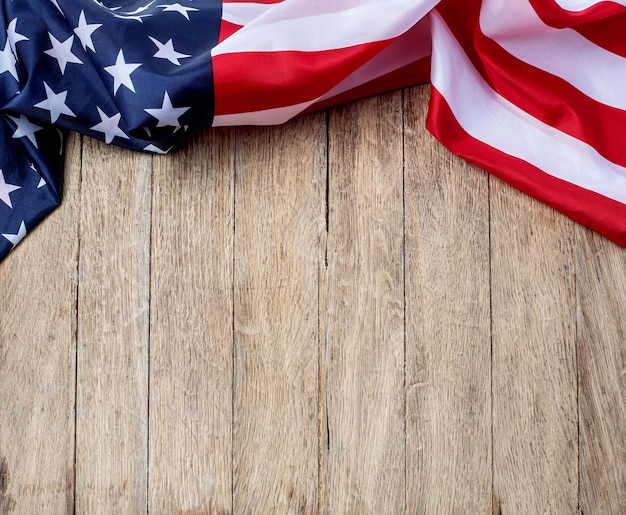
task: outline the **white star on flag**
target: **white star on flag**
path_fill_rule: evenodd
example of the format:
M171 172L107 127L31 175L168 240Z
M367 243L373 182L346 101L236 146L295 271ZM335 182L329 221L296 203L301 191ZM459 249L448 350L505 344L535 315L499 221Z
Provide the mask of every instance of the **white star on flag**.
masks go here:
M84 50L90 49L91 51L95 52L95 48L92 39L92 35L96 30L102 26L102 24L87 24L85 16L84 11L81 11L79 18L79 23L77 27L73 29L74 32L78 37L82 45Z
M172 39L169 39L166 43L162 43L150 36L149 37L156 46L160 49L155 53L153 57L165 59L176 65L180 66L179 59L184 58L190 57L190 55L183 54L178 52L174 50Z
M151 109L145 109L146 112L159 120L157 127L166 127L164 126L180 127L178 119L181 116L190 108L188 107L173 108L168 92L165 92L163 102L161 108Z
M90 129L105 134L105 143L110 144L115 136L126 139L129 139L127 135L119 128L119 123L121 116L120 112L109 118L98 106L97 109L102 121Z
M60 7L57 1L58 0L50 0L53 4L59 11L63 16L64 17L66 16Z
M48 34L52 45L51 49L45 51L45 53L56 59L62 74L64 75L67 64L70 63L83 64L79 58L72 53L71 48L73 44L74 36L71 36L63 42L58 41L49 31Z
M148 144L144 149L144 151L156 153L161 154L166 154L169 152L159 148L152 144Z
M47 184L44 178L40 176L40 178L39 182L37 186L38 189L46 185ZM32 164L31 162L30 167L33 171L39 175L39 173L37 169L33 163Z
M115 65L108 66L104 68L114 79L114 95L116 94L120 86L122 85L126 86L129 90L135 93L134 85L130 77L131 73L142 65L139 63L126 63L124 57L123 50L120 49L119 53L118 53Z
M7 234L3 233L2 236L12 243L13 248L24 238L26 234L26 230L24 221L22 221L18 230L18 234Z
M188 12L198 11L200 9L182 6L179 2L174 4L166 5L160 5L157 7L164 7L163 12L178 12L188 20L190 20Z
M50 111L51 120L51 124L57 121L61 114L63 114L74 117L77 117L68 107L65 102L67 95L67 90L60 93L56 93L44 82L47 98L33 106Z
M9 24L7 31L7 37L10 44L12 50L15 55L16 49L16 44L21 41L28 41L28 38L21 34L17 33L16 29L17 19L18 18L14 18Z
M10 41L7 39L4 49L0 51L0 75L8 71L15 79L17 81L19 81L16 66L17 61L16 60L13 52L10 47Z
M0 198L9 208L13 208L9 194L14 191L22 187L15 185L6 183L2 170L0 168Z
M105 8L110 9L113 15L117 18L136 21L143 23L143 18L147 18L153 15L150 13L143 13L157 0L152 0L146 5L140 6L132 11L120 11L121 7L122 6L111 8L104 6ZM96 2L102 5L102 2Z
M43 130L42 127L32 123L25 115L21 114L19 118L8 115L8 117L14 121L18 125L12 137L17 138L27 137L36 148L39 148L36 140L35 133L41 130Z

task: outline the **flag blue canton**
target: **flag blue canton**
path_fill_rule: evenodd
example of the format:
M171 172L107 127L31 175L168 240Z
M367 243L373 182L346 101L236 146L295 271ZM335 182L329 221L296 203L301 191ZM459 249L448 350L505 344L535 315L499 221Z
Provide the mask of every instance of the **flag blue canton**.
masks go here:
M0 24L6 28L5 35L0 34L0 165L0 259L14 247L34 225L59 204L61 190L63 133L57 127L73 130L110 143L139 151L168 152L189 127L209 126L213 119L213 83L210 52L217 42L221 16L221 0L181 0L175 3L159 0L97 2L93 0L29 0L5 2L0 13Z

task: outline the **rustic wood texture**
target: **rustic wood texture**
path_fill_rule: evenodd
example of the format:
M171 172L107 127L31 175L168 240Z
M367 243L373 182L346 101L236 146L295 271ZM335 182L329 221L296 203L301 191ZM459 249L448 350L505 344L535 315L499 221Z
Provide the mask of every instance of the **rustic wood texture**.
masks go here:
M151 196L151 156L127 152L119 152L99 142L85 139L83 144L81 222L81 244L79 256L76 411L76 510L85 513L132 513L146 508L147 433L148 427L148 358Z
M281 127L204 131L170 157L134 154L75 136L68 143L63 204L0 265L0 514L45 513L358 513L626 513L626 252L450 154L423 129L428 93L424 86L384 95L297 119Z
M66 168L63 204L49 218L50 223L37 228L21 244L21 251L11 253L0 267L0 423L0 513L22 513L27 514L71 512L74 504L74 454L75 424L74 415L76 348L76 300L78 256L78 233L80 209L81 138L72 135L66 146Z
M579 420L580 430L580 506L583 513L626 513L626 394L626 304L623 299L626 288L626 256L622 250L582 227L576 227L576 257L578 309L577 317L578 335Z
M403 222L402 95L397 92L337 109L329 117L329 206L326 263L323 275L321 294L325 299L325 309L321 313L322 381L325 395L320 407L324 408L327 439L321 463L325 471L323 513L401 513L405 510L404 387L404 347Z
M491 508L492 497L491 400L491 365L489 276L489 205L487 175L449 153L424 129L429 94L424 88L407 91L405 103L405 214L406 382L407 513L487 513Z
M318 405L318 339L317 284L319 263L317 249L324 226L324 193L326 132L323 113L293 121L281 128L237 131L235 199L234 338L235 361L233 443L233 510L239 513L314 513L317 505L318 445L317 409Z
M491 292L492 314L493 491L494 513L575 513L578 508L578 432L576 358L576 303L573 223L549 208L515 191L494 177L490 181L491 205Z
M154 158L152 247L150 374L149 478L148 487L149 513L231 513L232 457L231 445L233 360L232 337L232 311L234 142L229 131L204 132L186 148L170 156Z

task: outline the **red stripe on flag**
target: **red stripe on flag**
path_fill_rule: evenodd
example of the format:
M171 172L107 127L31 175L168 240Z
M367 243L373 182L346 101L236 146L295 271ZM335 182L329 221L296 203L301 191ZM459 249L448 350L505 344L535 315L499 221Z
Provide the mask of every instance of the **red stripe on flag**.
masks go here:
M229 22L223 19L221 21L220 30L218 38L218 43L220 43L235 33L242 28L242 26L235 24Z
M623 34L626 28L626 10L601 22L595 22L581 25L575 29L586 38L597 45L622 57L626 57L626 39Z
M599 21L603 21L610 17L623 13L626 9L623 5L614 2L606 1L601 1L596 3L588 8L577 11L573 11L562 8L555 0L527 0L541 17L545 23L557 28L573 27L581 24Z
M212 58L215 90L215 115L221 115L258 111L294 105L317 99L389 45L391 41L380 41L346 48L313 52L287 51L220 54Z
M626 39L623 34L626 27L626 7L612 2L600 2L589 8L579 11L568 11L563 9L553 0L530 0L531 5L545 24L557 28L572 28L593 43L613 53L626 57Z
M443 17L476 69L493 90L534 117L592 146L604 157L626 167L626 133L623 129L626 125L626 112L593 100L563 79L528 64L513 56L481 32L479 22L480 0L465 0L463 16L459 14L459 8L456 2L444 0L436 9Z
M400 89L405 87L428 82L430 74L430 56L427 57L398 69L371 81L332 97L330 97L314 104L303 112L309 112L360 99L390 91Z
M436 89L432 86L427 128L447 149L475 164L523 192L555 208L574 220L598 232L622 247L626 247L626 205L552 176L523 160L504 153L470 136L458 123L448 103Z

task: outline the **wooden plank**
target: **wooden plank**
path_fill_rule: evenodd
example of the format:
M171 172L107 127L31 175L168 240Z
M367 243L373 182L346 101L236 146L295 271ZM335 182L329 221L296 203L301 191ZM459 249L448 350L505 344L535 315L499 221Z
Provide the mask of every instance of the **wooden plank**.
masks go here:
M573 223L553 210L514 190L493 177L490 181L491 193L491 235L493 346L493 417L494 513L575 513L578 508L578 429L577 402L575 268L573 249Z
M321 459L323 497L320 510L325 513L402 513L405 508L404 359L403 219L402 96L397 92L335 109L330 113L329 136L329 211L327 267L323 272L322 350L324 371L322 378L324 397L321 408L325 415L322 427L328 429Z
M74 500L74 432L76 295L79 209L80 203L81 138L72 135L66 145L65 176L63 204L23 241L2 263L0 267L0 365L0 512L27 514L72 512Z
M233 316L232 312L234 143L230 131L203 132L184 149L172 155L155 158L154 177L150 369L149 513L232 513L232 448Z
M583 513L626 513L626 256L626 252L607 240L579 226L577 230L577 244L576 248L578 307L578 341L580 440L580 506Z
M325 125L324 115L316 114L299 119L279 128L237 130L234 300L235 334L234 465L234 513L314 513L317 507L318 445L317 441L318 373L318 250L324 225Z
M448 152L424 129L429 95L427 86L407 90L405 102L405 146L406 308L406 365L407 513L486 513L491 510L492 496L491 451L491 374L489 248L489 203L487 175Z
M79 278L77 388L76 511L83 513L134 513L146 510L148 357L151 181L151 157L110 147L86 138L83 152L82 215Z

